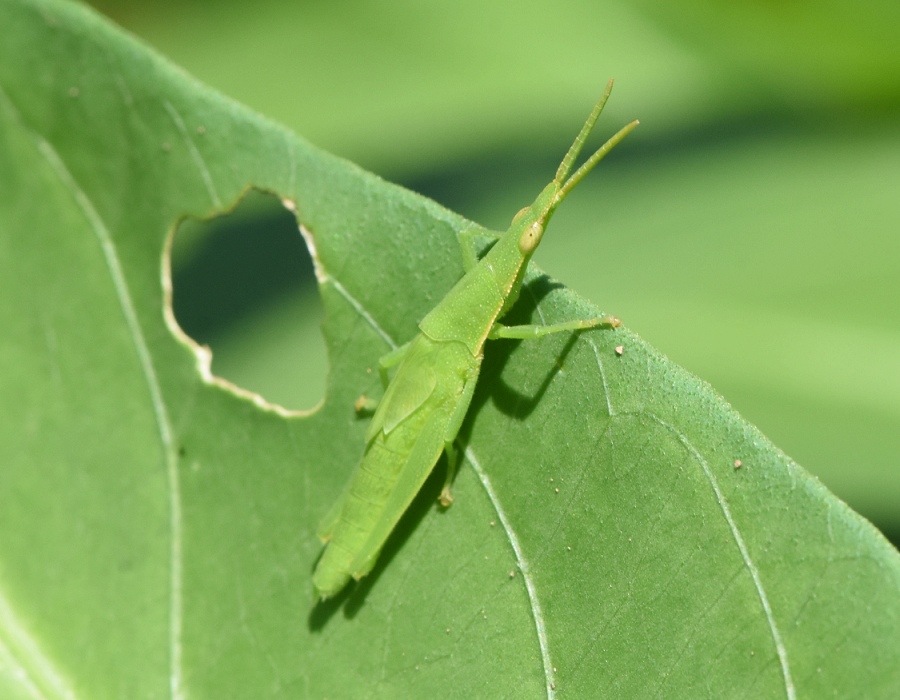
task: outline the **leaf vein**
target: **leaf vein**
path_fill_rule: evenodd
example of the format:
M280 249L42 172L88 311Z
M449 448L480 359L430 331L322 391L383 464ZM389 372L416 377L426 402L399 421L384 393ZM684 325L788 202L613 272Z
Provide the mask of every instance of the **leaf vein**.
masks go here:
M73 700L77 697L53 667L47 656L32 637L21 625L4 595L0 594L0 651L0 668L7 666L13 669L13 675L20 685L36 700L46 700L50 697ZM26 665L22 660L26 659L32 663Z
M373 317L368 313L360 302L347 291L345 287L335 278L322 269L322 278L323 282L330 282L334 287L354 309L393 350L399 346L387 332L383 330Z
M171 545L170 560L170 689L172 697L178 700L183 697L181 661L182 597L181 587L182 571L182 531L180 487L177 470L177 459L174 448L171 424L149 348L143 334L134 304L110 233L90 199L76 181L52 145L42 138L37 137L38 149L74 198L98 240L147 386L165 456L169 496Z
M731 532L745 565L751 576L768 624L780 665L788 700L796 700L796 691L792 678L786 649L779 630L758 569L750 556L747 546L733 517L729 506L707 461L691 442L683 433L654 413L648 411L646 415L674 434L678 440L693 456L700 465L715 494L717 502Z
M164 106L169 115L179 132L200 174L211 200L216 208L222 209L223 205L216 189L209 170L203 158L189 134L183 119L176 109L169 101L165 101Z
M466 447L465 456L481 482L508 538L524 580L539 643L544 670L548 700L553 700L555 696L555 677L554 668L550 657L549 642L544 616L528 561L525 557L523 549L501 505L498 497L486 473L475 456L471 447Z

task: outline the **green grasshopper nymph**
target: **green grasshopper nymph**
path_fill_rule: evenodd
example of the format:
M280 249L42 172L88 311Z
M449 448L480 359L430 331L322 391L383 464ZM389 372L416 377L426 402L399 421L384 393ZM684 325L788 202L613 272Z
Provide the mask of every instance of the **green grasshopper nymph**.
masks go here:
M365 437L366 451L345 491L321 523L318 535L327 544L314 572L313 584L321 600L336 594L353 578L358 580L371 571L388 536L425 481L443 452L448 452L448 474L440 499L443 505L451 504L450 487L457 464L454 443L469 407L480 370L485 341L501 338L528 339L563 331L620 326L619 319L609 316L545 325L504 326L498 322L518 300L527 266L556 208L593 167L639 123L635 120L618 131L569 177L571 169L605 105L613 86L610 81L550 182L530 205L517 213L510 226L485 256L478 260L472 239L461 240L465 275L420 323L415 339L380 358L379 368L386 390L376 409ZM387 382L387 369L397 366L393 379Z

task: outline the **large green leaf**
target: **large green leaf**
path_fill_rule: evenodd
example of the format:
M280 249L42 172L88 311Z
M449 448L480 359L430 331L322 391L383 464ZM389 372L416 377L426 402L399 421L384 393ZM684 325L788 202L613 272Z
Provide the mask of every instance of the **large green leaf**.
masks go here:
M490 345L472 411L463 431L467 461L457 480L455 506L443 514L433 506L439 481L427 484L369 578L328 605L313 605L309 576L319 549L313 530L360 456L365 423L353 415L356 396L378 391L373 368L379 354L404 340L462 272L456 237L469 223L429 202L317 150L291 134L197 84L76 4L6 1L0 7L0 284L0 498L0 687L3 697L150 698L426 696L694 697L895 696L900 686L900 556L879 534L734 413L713 391L625 330ZM250 185L290 199L316 248L330 364L325 404L309 415L288 414L209 378L198 350L182 337L167 313L166 244L180 218L224 212ZM589 315L596 309L534 271L515 317L545 321Z

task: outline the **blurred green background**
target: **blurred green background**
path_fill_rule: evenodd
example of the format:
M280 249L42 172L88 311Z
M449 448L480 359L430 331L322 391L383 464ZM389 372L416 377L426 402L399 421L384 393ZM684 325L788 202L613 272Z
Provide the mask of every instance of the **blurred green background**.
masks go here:
M546 183L609 76L617 85L599 129L603 138L634 117L643 123L561 208L536 260L542 268L600 306L713 386L779 446L898 543L900 532L900 3L895 0L620 1L490 2L265 0L252 4L230 0L98 0L94 5L206 83L297 131L317 145L423 194L489 227L501 229ZM176 312L186 330L215 351L214 371L291 408L311 408L323 396L326 365L318 324L321 312L302 242L291 219L272 197L255 196L214 228L192 224L177 237Z

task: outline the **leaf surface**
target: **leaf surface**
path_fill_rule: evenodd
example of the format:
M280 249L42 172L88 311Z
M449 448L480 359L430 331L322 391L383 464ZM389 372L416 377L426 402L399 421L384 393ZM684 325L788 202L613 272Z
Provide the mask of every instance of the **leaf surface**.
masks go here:
M745 697L894 696L900 684L900 556L875 530L793 463L710 389L625 329L490 345L472 410L462 432L466 458L449 512L434 507L442 475L431 480L402 521L372 575L327 605L313 606L310 575L320 548L314 530L360 457L366 425L352 410L359 394L378 394L377 357L413 336L417 323L463 272L456 238L471 223L322 151L195 82L79 5L36 0L2 3L0 57L0 416L0 688L6 697L144 698L297 697L548 697ZM168 315L165 246L180 218L226 211L252 185L290 200L315 247L330 364L325 403L311 414L288 414L214 381ZM597 309L534 271L511 322L549 322L595 314Z

